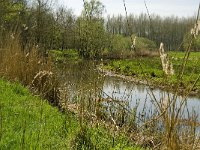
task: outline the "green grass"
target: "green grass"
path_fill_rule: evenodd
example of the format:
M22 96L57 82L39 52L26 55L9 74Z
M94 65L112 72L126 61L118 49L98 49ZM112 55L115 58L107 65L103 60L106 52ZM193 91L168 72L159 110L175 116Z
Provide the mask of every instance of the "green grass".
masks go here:
M80 128L79 122L74 114L67 112L61 113L56 107L52 107L48 102L30 94L29 90L17 83L14 84L0 79L0 149L8 150L17 149L89 149L100 149L104 150L109 149L133 149L137 150L142 148L134 147L128 139L122 134L113 136L111 132L104 128L104 126L95 127L91 127L87 122L84 123L83 128Z
M68 137L72 134L77 130L77 121L71 118L70 114L67 114L68 119L65 123L65 115L61 114L58 109L51 106L45 101L37 97L32 96L27 89L23 88L20 84L11 84L0 79L0 100L1 130L1 134L0 149L58 149L67 147L69 144ZM72 131L68 131L69 133L66 132L64 127L66 123ZM70 124L67 122L70 121Z
M54 58L56 62L62 62L66 60L70 60L77 61L81 59L79 56L78 51L76 50L70 49L65 50L61 51L63 50L50 50L49 53Z
M175 75L168 77L163 73L161 64L160 57L145 57L129 59L119 60L113 60L105 63L104 68L110 70L114 71L114 72L122 74L136 77L140 79L147 79L152 82L156 84L167 86L171 87L177 83L177 76L180 70L180 66L181 66L183 61L182 61L184 57L184 53L182 52L170 52L169 55L172 61L174 69L175 69ZM200 73L200 69L198 65L200 61L200 53L198 52L192 52L190 55L189 59L185 68L183 79L183 85L181 85L185 88L189 87L196 79ZM200 91L200 84L198 81L196 88L196 90Z

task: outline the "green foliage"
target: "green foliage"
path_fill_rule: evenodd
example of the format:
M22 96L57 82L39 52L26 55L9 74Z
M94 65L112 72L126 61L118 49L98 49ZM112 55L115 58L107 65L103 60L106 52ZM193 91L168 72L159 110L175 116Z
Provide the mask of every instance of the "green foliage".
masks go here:
M71 9L67 9L63 7L59 7L56 14L57 16L57 21L53 24L55 24L54 27L54 32L52 36L54 36L56 33L55 42L54 48L61 48L62 50L66 49L70 49L74 48L75 40L74 42L75 37L74 32L75 34L75 17L72 10Z
M113 35L111 39L110 47L110 51L114 52L119 51L126 50L130 50L131 45L131 41L130 37L124 37L123 35L117 34L115 35Z
M22 0L16 3L11 0L4 0L0 2L0 15L1 21L9 22L15 20L18 15L19 17L19 13L24 7L25 2L23 1Z
M139 147L133 146L135 147L127 147L123 145L119 144L115 147L110 149L111 150L145 150Z
M92 134L91 133L88 129L87 127L82 127L84 128L80 129L79 133L78 131L77 134L76 133L75 138L72 142L71 147L72 149L76 149L80 150L82 149L86 150L95 149L95 147L93 143L92 142L91 138Z
M81 40L80 51L80 55L86 58L98 58L101 54L106 45L107 40L106 42L107 35L104 29L103 24L101 21L90 21L82 20L81 23L80 42Z
M98 58L101 54L104 49L105 49L107 42L107 32L106 34L103 24L104 23L100 20L86 20L82 19L81 21L80 19L80 35L79 37L80 43L79 47L80 51L79 51L81 56L87 58Z
M124 148L131 147L131 145L125 136L119 134L114 137L112 135L104 126L92 127L86 123L83 128L81 128L78 121L76 116L67 111L62 113L55 107L48 104L48 102L30 94L29 90L23 87L18 83L12 84L1 79L0 80L0 149L89 149L97 149L102 150L109 149L118 145L123 145Z
M89 20L96 19L101 19L102 17L102 15L105 9L105 6L98 0L89 0L91 1L86 0L84 4L84 9L82 13L84 15L82 16L89 17Z
M155 42L146 38L142 37L137 37L136 40L136 50L154 50L158 49Z
M161 16L157 14L151 15L151 26L149 23L149 17L146 13L142 13L138 15L134 14L129 14L127 17L120 14L116 16L117 15L108 15L106 23L106 28L109 33L114 34L121 34L126 36L130 35L134 33L139 37L142 37L147 38L154 41L158 47L162 41L164 43L167 50L172 50L177 48L183 40L184 34L190 30L191 29L191 25L195 22L196 17L190 17L180 18L176 16L162 17ZM128 26L127 24L127 20L129 24Z
M136 55L138 56L143 55L149 56L150 55L156 55L155 48L156 50L156 46L155 42L152 41L146 38L140 37L139 36L136 40L136 47L135 51L131 50L132 41L131 40L130 36L125 37L125 36L118 34L114 34L116 35L113 35L109 38L110 42L107 49L104 50L104 55L102 56L109 58L116 58L114 59L123 58L131 58ZM134 35L133 36L134 38Z
M51 55L54 59L56 62L62 62L66 60L71 60L75 61L80 60L79 55L77 50L69 49L65 50L51 50L49 51L49 55Z
M179 73L182 62L184 57L184 53L182 52L170 52L169 55L171 59L175 73L175 75L167 78L164 74L162 70L161 62L159 57L150 57L136 58L129 60L113 60L106 64L104 65L105 69L111 70L121 74L133 76L138 78L139 79L147 79L152 82L156 84L163 85L170 88L177 84L177 74ZM197 78L199 74L200 70L198 66L198 65L200 61L200 53L198 52L192 52L190 55L189 59L185 68L182 86L185 88L190 87L192 84ZM198 93L200 90L200 82L198 82L196 86L196 89Z
M79 49L80 55L84 57L96 58L101 56L102 52L115 52L119 56L125 55L130 56L131 54L125 50L129 50L131 46L131 42L128 36L133 33L137 33L138 37L138 41L136 43L136 48L140 50L151 50L156 48L155 43L145 38L148 38L154 41L158 44L162 41L164 42L167 48L175 47L175 45L178 45L183 38L183 34L188 27L185 26L192 21L192 18L186 19L180 19L175 17L171 17L164 19L158 16L152 16L152 25L156 27L154 32L149 30L148 20L148 16L144 14L140 14L139 16L131 15L127 17L130 27L127 26L126 19L121 15L110 17L106 20L102 17L106 7L98 0L86 0L84 6L81 16L75 16L72 9L67 9L61 6L56 10L51 7L51 1L45 0L36 0L29 2L26 0L20 0L16 1L10 0L2 0L0 3L0 35L8 33L11 35L15 35L16 30L20 33L21 42L23 49L33 45L38 45L42 53L44 54L51 49ZM195 43L196 47L200 46L198 40ZM0 44L5 42L3 40ZM162 36L164 34L167 36Z
M138 77L147 76L151 78L158 77L162 77L162 66L161 66L159 58L153 58L155 59L149 58L138 58L140 59L126 60L118 60L112 61L110 65L114 71L126 74L127 75L136 75Z
M107 41L107 37L108 35L105 30L102 16L104 8L103 4L99 1L97 0L91 0L90 2L86 1L84 5L84 9L82 14L82 18L79 18L77 21L79 34L78 41L80 41L79 45L79 49L80 55L81 56L85 58L97 58L99 57L106 46Z

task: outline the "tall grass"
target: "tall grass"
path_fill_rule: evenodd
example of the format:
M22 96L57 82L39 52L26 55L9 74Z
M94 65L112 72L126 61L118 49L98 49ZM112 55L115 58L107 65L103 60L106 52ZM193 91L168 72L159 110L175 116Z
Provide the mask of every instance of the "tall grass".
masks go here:
M80 124L77 116L73 114L66 110L61 113L58 108L50 106L47 101L41 99L37 96L31 95L29 91L18 83L14 84L0 79L0 117L1 121L0 136L1 136L0 143L0 149L73 149L88 149L86 150L95 149L104 150L113 148L120 149L139 149L129 142L129 141L124 134L114 136L114 144L113 141L113 136L110 131L106 129L102 124L97 127L92 125L88 122L84 121L82 125Z
M107 149L117 147L124 148L133 145L128 142L126 136L115 136L115 142L113 143L111 134L103 126L94 127L83 118L84 117L83 112L86 112L83 99L80 96L80 102L82 105L82 109L80 106L80 117L73 115L65 109L60 113L57 108L49 106L46 101L30 95L28 91L18 84L11 84L1 80L0 81L0 149L103 149ZM51 59L42 57L38 51L38 48L33 46L31 49L22 49L19 41L19 37L11 38L9 36L4 45L1 45L2 55L0 66L0 76L11 81L20 82L31 89L35 94L39 94L57 106L58 106L59 100L58 82ZM76 119L79 118L79 121Z
M43 57L39 51L40 50L37 46L27 47L24 49L22 49L22 45L20 43L20 36L16 34L15 36L9 36L5 37L4 41L6 41L1 46L0 55L1 59L0 66L0 76L13 81L18 81L22 83L23 85L27 86L32 90L38 94L39 94L53 103L58 104L58 80L56 80L56 76L53 67L54 69L53 64L50 58L48 57Z

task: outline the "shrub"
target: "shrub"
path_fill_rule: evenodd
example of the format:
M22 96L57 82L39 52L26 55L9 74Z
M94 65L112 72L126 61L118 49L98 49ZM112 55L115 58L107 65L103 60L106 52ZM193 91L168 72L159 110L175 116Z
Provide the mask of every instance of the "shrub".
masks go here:
M155 42L150 40L146 38L140 37L139 36L136 40L136 50L150 50L150 51L158 49Z
M130 50L131 45L131 41L130 37L124 37L123 35L119 35L119 34L117 35L113 35L112 39L111 40L111 44L110 51L113 52L125 50Z

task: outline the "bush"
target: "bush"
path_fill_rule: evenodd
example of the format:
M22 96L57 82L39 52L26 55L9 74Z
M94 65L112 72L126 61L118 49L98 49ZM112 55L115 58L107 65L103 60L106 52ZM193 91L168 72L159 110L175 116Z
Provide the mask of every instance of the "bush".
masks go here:
M112 39L111 37L111 42L110 51L114 52L119 51L126 50L130 50L131 46L131 38L129 37L124 37L123 35L119 35L119 34L117 35L113 35Z
M155 42L150 40L146 38L141 37L137 37L136 42L136 50L150 50L150 51L158 49Z
M135 55L140 56L153 56L158 55L158 52L156 51L157 47L154 41L152 41L146 38L141 37L137 37L136 42L136 47L135 51L131 50L131 44L132 46L131 38L129 37L125 37L122 35L116 34L118 35L113 35L110 40L110 43L109 48L105 49L103 54L104 58L108 57L109 58L116 58L114 59L123 58L131 58L135 56ZM136 36L132 35L133 39Z

